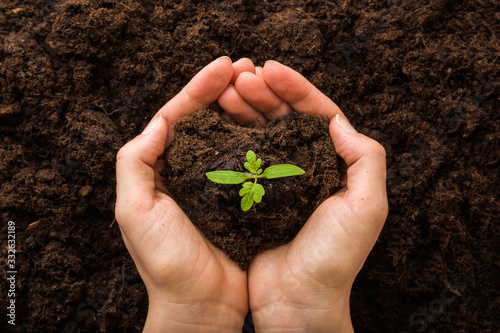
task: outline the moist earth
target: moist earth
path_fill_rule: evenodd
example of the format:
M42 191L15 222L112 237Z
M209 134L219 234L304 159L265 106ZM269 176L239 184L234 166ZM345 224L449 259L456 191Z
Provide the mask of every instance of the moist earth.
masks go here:
M340 107L357 131L378 140L387 150L387 184L390 212L379 238L352 287L351 314L355 332L496 332L500 326L498 291L498 218L500 214L500 115L498 55L500 51L499 1L493 0L356 0L271 0L265 1L135 0L0 1L0 166L1 270L6 270L7 221L16 222L17 255L16 327L7 324L5 311L0 322L0 332L141 332L148 306L147 292L121 238L120 230L114 219L115 187L115 157L119 148L140 133L159 108L174 95L204 66L219 56L248 57L261 67L267 59L277 60L300 72ZM7 281L0 295L0 308L7 309Z
M329 121L327 117L293 113L282 118L267 123L265 127L257 128L243 127L226 123L216 111L200 110L193 115L182 119L175 126L174 139L165 154L164 182L172 196L192 221L208 239L223 250L245 270L252 257L259 252L291 241L316 208L326 199L340 188L340 168L328 129ZM265 194L261 202L245 212L241 209L239 191L242 185L225 185L212 182L205 175L208 171L225 170L245 172L243 165L247 150L255 151L257 158L262 159L262 169L277 164L293 164L306 171L304 175L269 180L260 178L258 182L264 186Z

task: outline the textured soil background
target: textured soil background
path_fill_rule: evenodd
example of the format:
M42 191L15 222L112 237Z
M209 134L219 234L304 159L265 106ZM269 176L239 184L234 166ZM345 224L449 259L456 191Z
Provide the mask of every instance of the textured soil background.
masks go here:
M249 57L259 65L268 59L276 59L298 70L338 104L358 130L380 141L387 150L390 213L381 236L354 285L351 300L352 318L356 332L494 332L499 326L498 269L499 164L499 5L495 0L353 1L348 0L258 1L110 1L4 1L0 2L0 215L2 223L1 270L6 270L7 220L15 221L17 228L17 313L15 329L6 324L7 282L2 282L0 331L29 332L136 332L142 329L147 311L147 295L114 221L115 180L114 167L116 150L142 130L157 109L181 89L196 72L218 56Z

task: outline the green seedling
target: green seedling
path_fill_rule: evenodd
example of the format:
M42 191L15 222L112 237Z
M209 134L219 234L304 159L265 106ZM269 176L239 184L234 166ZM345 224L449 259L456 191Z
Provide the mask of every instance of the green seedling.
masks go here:
M286 164L281 164L268 167L264 171L260 168L262 160L256 158L256 154L250 150L246 154L247 162L244 163L244 167L250 172L247 173L232 171L215 171L206 173L207 178L215 183L226 184L238 184L243 183L239 194L242 198L241 203L241 207L243 211L247 211L253 206L254 202L257 203L261 202L262 198L265 194L264 187L260 184L257 183L258 178L262 178L271 179L285 177L302 175L306 172L297 166ZM253 178L253 181L246 181Z

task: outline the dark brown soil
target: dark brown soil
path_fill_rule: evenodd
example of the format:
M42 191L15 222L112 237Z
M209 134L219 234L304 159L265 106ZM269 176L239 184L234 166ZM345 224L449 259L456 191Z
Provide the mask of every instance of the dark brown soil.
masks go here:
M327 117L318 117L296 113L268 123L262 128L249 128L227 124L216 111L202 110L176 123L174 140L166 151L165 160L164 181L173 197L193 222L207 238L222 249L245 270L252 257L260 251L291 241L316 208L326 199L340 188L340 169L328 130L329 121ZM262 201L246 212L241 210L239 191L242 185L223 185L212 182L205 175L208 171L223 170L246 172L243 166L247 150L253 150L262 161L262 168L285 163L296 165L306 171L305 175L269 180L260 178L259 183L263 185L266 192Z
M141 131L154 113L200 69L218 56L248 57L261 66L266 59L279 60L302 73L340 106L357 130L381 142L388 152L388 189L390 213L379 239L355 282L350 302L355 332L497 332L500 319L498 293L500 134L499 68L500 6L496 0L389 0L373 1L279 0L218 1L84 0L0 1L0 166L1 270L6 270L7 220L16 221L17 263L16 327L9 326L2 311L0 332L139 332L147 314L147 294L124 244L114 219L115 185L115 152ZM0 308L7 309L7 288L0 289Z

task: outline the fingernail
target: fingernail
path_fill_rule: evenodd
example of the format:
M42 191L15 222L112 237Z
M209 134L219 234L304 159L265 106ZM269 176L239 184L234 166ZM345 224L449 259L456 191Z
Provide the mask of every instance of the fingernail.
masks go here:
M265 63L265 64L270 63L280 63L278 61L272 60L267 60Z
M339 126L345 131L349 133L357 133L357 132L348 121L347 119L339 114L337 114L336 117L336 121Z
M232 64L232 61L230 57L226 56L222 56L217 59L226 59L230 61Z
M143 131L142 134L144 135L149 133L153 131L161 121L162 120L162 116L160 112L159 116L154 117L149 123Z
M255 75L255 74L251 72L246 71L239 74L242 75L253 75L251 76Z
M244 58L240 58L237 62L244 60L248 60L253 63L253 62L250 58L242 57Z
M256 69L261 70L264 69L260 66L256 66L255 69L258 70Z

